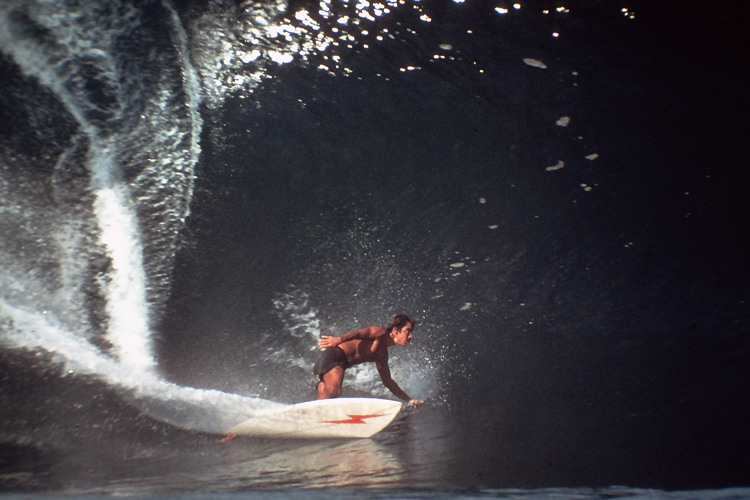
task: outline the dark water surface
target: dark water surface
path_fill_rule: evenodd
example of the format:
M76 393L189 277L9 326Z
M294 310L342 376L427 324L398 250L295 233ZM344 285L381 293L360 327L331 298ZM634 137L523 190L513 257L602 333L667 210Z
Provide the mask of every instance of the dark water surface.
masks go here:
M0 8L0 200L0 491L149 496L262 491L270 496L323 495L509 497L746 498L748 483L750 275L745 244L749 219L746 127L747 35L741 22L747 9L724 2L703 5L668 2L381 2L261 3L215 0L164 2L5 2ZM371 439L350 441L285 441L242 438L216 444L222 425L270 406L313 399L316 338L388 321L401 311L419 320L411 345L390 349L392 375L409 394L428 401ZM347 371L343 395L390 397L370 365Z

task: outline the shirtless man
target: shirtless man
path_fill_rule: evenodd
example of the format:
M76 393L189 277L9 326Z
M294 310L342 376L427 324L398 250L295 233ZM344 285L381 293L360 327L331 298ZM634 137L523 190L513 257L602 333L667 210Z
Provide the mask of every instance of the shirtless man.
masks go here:
M421 404L423 401L410 398L391 377L388 361L388 347L395 345L405 346L411 341L415 322L405 315L396 315L387 327L373 326L363 329L349 332L339 337L327 336L322 336L318 343L319 347L326 348L314 369L320 380L317 386L318 399L336 398L341 395L343 379L345 370L351 366L365 362L374 362L383 383L391 392L399 398L412 404Z

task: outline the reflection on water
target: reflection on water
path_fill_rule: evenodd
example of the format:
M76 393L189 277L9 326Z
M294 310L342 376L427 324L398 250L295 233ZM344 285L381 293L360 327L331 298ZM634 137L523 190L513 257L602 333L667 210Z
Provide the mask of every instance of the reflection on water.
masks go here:
M336 441L276 441L244 439L238 438L230 442L223 459L225 488L249 487L295 486L308 488L343 487L413 487L419 485L435 486L435 478L447 478L445 473L438 470L446 467L439 457L448 456L445 427L439 407L400 416L391 426L371 439Z
M429 408L400 415L394 423L371 439L339 440L279 440L239 437L224 443L217 443L218 436L180 431L171 432L161 443L139 438L123 443L116 439L89 454L71 453L54 466L57 489L67 494L109 494L126 495L183 494L190 491L221 492L299 488L309 489L416 488L448 488L452 484L448 459L455 455L447 430L445 409L438 407Z
M248 442L241 442L224 458L227 487L232 488L247 486L258 487L290 486L303 487L358 487L371 485L388 486L401 484L402 467L396 455L385 446L371 439L350 441L318 441L310 443L299 442L281 445L266 455L258 456L258 451L264 448L262 443L258 449Z

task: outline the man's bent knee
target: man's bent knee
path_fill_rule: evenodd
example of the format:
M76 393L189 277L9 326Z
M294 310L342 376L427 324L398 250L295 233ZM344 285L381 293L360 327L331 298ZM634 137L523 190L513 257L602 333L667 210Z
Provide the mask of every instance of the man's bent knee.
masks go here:
M336 367L324 374L323 374L321 382L317 385L318 393L318 399L326 399L339 397L341 393L344 371L342 367Z
M318 383L318 399L323 399L336 398L341 395L341 388L334 386L330 386L323 382Z

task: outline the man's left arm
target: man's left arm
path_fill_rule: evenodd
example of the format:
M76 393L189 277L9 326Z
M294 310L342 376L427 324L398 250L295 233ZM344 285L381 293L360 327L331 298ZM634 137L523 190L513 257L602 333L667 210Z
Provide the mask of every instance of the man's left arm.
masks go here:
M385 331L382 327L373 326L359 330L348 332L338 337L322 335L317 344L321 348L329 348L338 346L345 342L357 339L361 340L368 339L376 339L383 335Z
M387 359L382 360L377 360L375 363L379 374L384 385L395 395L399 398L411 404L420 404L424 402L420 400L412 399L400 388L396 382L392 379Z

